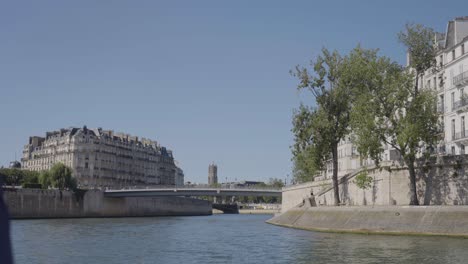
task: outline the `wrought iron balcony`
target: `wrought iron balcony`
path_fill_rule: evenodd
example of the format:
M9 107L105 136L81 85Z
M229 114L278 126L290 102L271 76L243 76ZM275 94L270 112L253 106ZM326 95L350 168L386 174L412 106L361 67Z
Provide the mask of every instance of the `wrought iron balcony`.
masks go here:
M463 131L455 133L455 135L456 136L452 137L454 142L455 140L458 143L464 143L468 142L468 130L463 130Z
M462 86L468 84L468 71L466 71L453 77L453 85L458 86Z
M444 104L437 104L437 111L438 113L442 113L446 112L446 106L445 108Z
M465 97L460 100L455 102L453 106L453 111L457 111L460 112L464 111L468 109L468 98L466 97Z

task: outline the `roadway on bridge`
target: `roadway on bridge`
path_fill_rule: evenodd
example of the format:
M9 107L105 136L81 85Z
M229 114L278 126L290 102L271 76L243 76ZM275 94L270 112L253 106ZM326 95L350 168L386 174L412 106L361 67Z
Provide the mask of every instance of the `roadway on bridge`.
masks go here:
M107 190L103 193L105 197L132 197L165 196L260 196L281 197L281 190L267 189L233 189L211 188L154 188L150 189L134 189L112 190Z

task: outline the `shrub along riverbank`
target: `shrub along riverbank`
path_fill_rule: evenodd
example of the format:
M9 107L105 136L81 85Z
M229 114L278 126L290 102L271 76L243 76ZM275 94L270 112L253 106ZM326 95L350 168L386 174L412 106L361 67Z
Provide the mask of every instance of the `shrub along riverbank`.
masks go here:
M27 188L48 189L49 187L56 188L62 190L67 190L65 189L76 191L77 189L77 184L76 179L72 177L72 172L70 168L61 163L57 163L49 170L45 170L40 172L34 171L23 170L16 168L1 168L0 173L1 181L3 185L14 186L22 186L23 188Z

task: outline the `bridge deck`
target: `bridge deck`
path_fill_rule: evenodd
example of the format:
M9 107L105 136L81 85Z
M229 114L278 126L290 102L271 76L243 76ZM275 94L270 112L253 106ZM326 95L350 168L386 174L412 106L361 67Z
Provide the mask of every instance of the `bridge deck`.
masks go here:
M197 188L154 188L152 189L139 189L117 190L107 190L103 193L105 197L133 197L156 196L268 196L281 197L281 190L257 189L231 189Z

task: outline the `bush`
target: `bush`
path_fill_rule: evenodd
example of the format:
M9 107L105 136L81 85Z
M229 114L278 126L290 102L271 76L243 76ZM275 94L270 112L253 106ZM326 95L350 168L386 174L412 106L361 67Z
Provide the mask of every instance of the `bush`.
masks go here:
M35 189L42 189L42 185L39 183L23 183L22 187L24 188Z
M367 171L363 171L356 176L354 182L359 188L364 190L372 187L373 178L369 176Z

